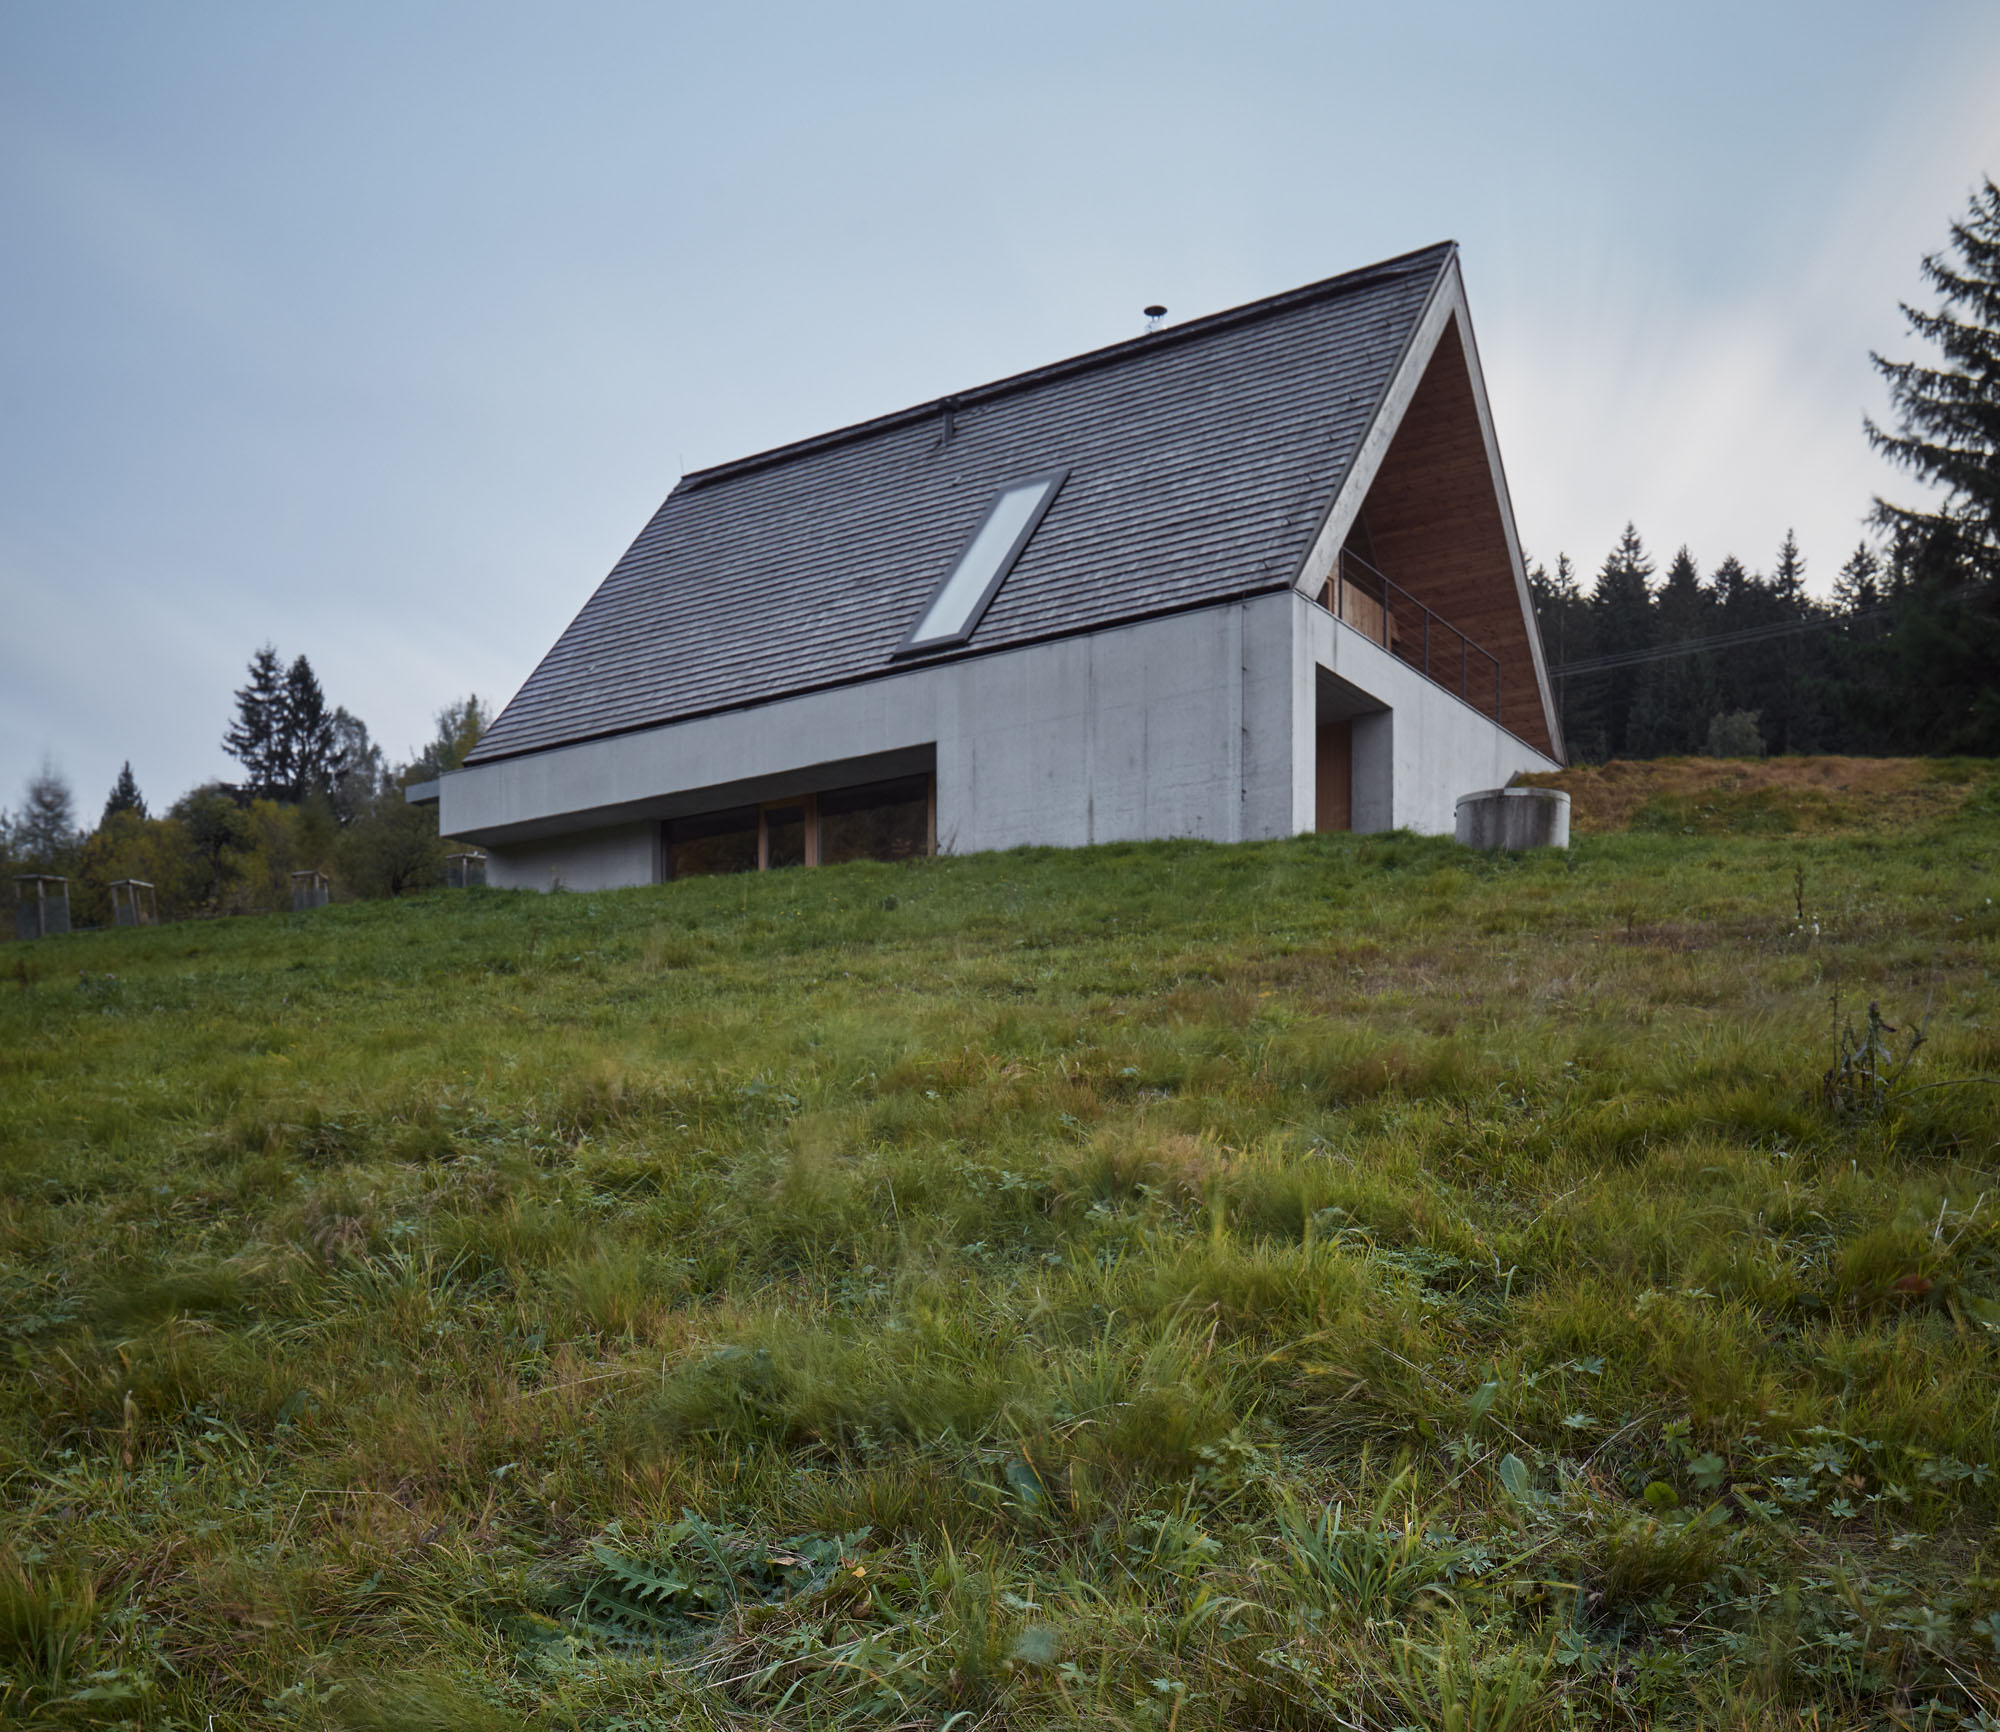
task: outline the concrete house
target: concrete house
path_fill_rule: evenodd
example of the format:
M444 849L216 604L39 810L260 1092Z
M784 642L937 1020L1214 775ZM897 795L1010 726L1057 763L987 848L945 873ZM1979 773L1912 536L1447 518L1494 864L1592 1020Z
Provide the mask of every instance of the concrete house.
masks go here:
M1445 244L765 453L686 475L458 770L434 784L443 833L483 844L493 885L582 889L870 857L1192 835L1226 841L1323 829L1451 831L1456 796L1560 763L1563 749L1453 245Z

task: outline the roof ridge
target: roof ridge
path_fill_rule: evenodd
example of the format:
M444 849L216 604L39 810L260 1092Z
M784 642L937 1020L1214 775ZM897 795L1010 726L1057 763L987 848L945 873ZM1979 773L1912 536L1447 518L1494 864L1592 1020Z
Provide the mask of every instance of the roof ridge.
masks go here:
M1457 252L1457 242L1446 240L1319 281L1112 344L888 413L690 472L683 477L672 493L688 492L934 418L943 411L991 401L1053 380L1105 366L1317 302L1414 275L1431 259L1440 272Z

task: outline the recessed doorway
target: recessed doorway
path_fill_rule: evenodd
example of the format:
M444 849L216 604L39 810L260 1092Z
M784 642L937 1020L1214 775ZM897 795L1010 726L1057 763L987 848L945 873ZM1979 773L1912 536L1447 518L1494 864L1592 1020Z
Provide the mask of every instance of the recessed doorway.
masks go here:
M1316 791L1315 826L1316 831L1350 831L1353 827L1353 760L1351 719L1319 723L1316 729L1315 787Z

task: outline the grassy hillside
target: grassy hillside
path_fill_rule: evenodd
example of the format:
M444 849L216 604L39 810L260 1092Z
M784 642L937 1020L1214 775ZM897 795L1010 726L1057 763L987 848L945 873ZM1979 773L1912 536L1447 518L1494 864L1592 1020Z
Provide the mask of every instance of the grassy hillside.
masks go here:
M1978 761L1819 756L1736 760L1677 758L1622 760L1518 778L1525 785L1555 786L1571 793L1573 829L1580 835L1629 830L1704 835L1754 833L1893 834L1955 814L1987 785L1987 767Z
M0 966L0 1722L196 1727L1111 1726L1994 1726L2000 1707L2000 1544L1993 1540L2000 1311L2000 788L1964 765L1933 812L1832 835L1678 825L1584 835L1569 855L1491 859L1408 837L1046 851L543 898L482 892L9 946Z

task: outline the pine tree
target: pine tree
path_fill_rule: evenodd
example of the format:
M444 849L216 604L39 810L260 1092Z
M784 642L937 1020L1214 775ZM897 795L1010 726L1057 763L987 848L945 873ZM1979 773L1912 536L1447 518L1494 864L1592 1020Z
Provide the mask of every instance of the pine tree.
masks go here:
M1816 689L1823 674L1822 646L1810 633L1784 636L1765 647L1761 658L1770 693L1763 710L1772 751L1783 754L1818 751L1826 728ZM1775 623L1805 623L1821 612L1806 588L1806 567L1793 529L1787 528L1768 588Z
M1882 604L1881 562L1867 542L1863 541L1843 565L1835 581L1833 598L1838 612L1851 616L1871 611Z
M1589 605L1581 591L1570 556L1559 552L1554 576L1538 563L1528 573L1531 598L1556 698L1559 720L1565 741L1574 756L1579 752L1570 702L1570 681L1562 670L1566 664L1590 654L1591 628Z
M224 737L223 747L244 766L246 789L256 797L267 797L279 787L282 772L280 731L284 720L285 682L276 648L268 643L256 652L248 666L249 681L235 693L236 719Z
M1893 697L1882 721L1907 750L2000 753L2000 191L1989 178L1972 198L1965 220L1951 224L1949 253L1925 258L1922 274L1941 299L1936 313L1902 307L1913 333L1938 350L1939 366L1870 357L1887 381L1899 428L1892 435L1868 420L1866 433L1878 452L1943 492L1942 502L1929 511L1876 500L1875 521L1891 532L1896 613L1891 648Z
M1706 635L1710 625L1706 617L1710 596L1700 585L1698 567L1689 549L1683 544L1672 559L1656 600L1656 613L1661 641L1687 641Z
M1899 743L1894 724L1900 707L1893 696L1898 674L1896 656L1888 640L1893 629L1893 579L1876 550L1864 540L1841 567L1834 584L1833 604L1837 625L1829 647L1838 682L1834 690L1839 750L1872 754L1894 750Z
M13 849L36 871L65 873L81 841L75 821L73 796L69 786L52 759L45 759L41 769L27 784L23 806L10 822L10 838Z
M1740 610L1748 593L1755 587L1756 581L1734 554L1725 557L1715 569L1712 579L1712 588L1716 605L1726 614L1733 609ZM1716 629L1729 629L1721 621Z
M1940 351L1941 367L1890 361L1871 353L1871 360L1887 381L1899 425L1893 435L1866 421L1869 441L1893 462L1946 491L1943 503L1932 512L1897 506L1878 499L1875 517L1885 528L1915 530L1929 539L1945 538L1975 576L1990 583L2000 579L2000 189L1988 178L1972 200L1965 220L1950 225L1952 261L1937 253L1923 259L1922 274L1943 303L1935 314L1901 307L1912 332Z
M1595 654L1607 655L1639 651L1652 646L1654 625L1649 581L1654 568L1635 526L1629 523L1600 571L1591 599ZM1622 755L1632 750L1631 719L1636 686L1627 669L1593 675L1592 756L1603 758Z
M1805 563L1798 546L1795 531L1788 527L1780 547L1778 562L1774 569L1770 583L1771 593L1786 610L1799 612L1806 603Z
M326 707L323 692L307 658L302 654L292 663L285 679L274 756L277 784L289 799L296 801L331 790L336 766L336 739L333 719Z
M1777 709L1774 646L1768 642L1732 645L1716 652L1717 691L1716 701L1718 713L1756 712L1767 717ZM1716 567L1713 578L1716 607L1715 622L1719 635L1779 625L1784 616L1770 583L1731 554Z
M1630 748L1637 755L1682 754L1701 750L1714 709L1715 683L1710 658L1702 652L1679 654L1638 667ZM1663 646L1695 642L1712 631L1713 596L1700 585L1697 565L1685 545L1674 556L1654 605L1656 638Z
M129 811L144 820L148 815L146 803L136 782L128 759L124 764L105 804L100 821L100 829L117 814Z

